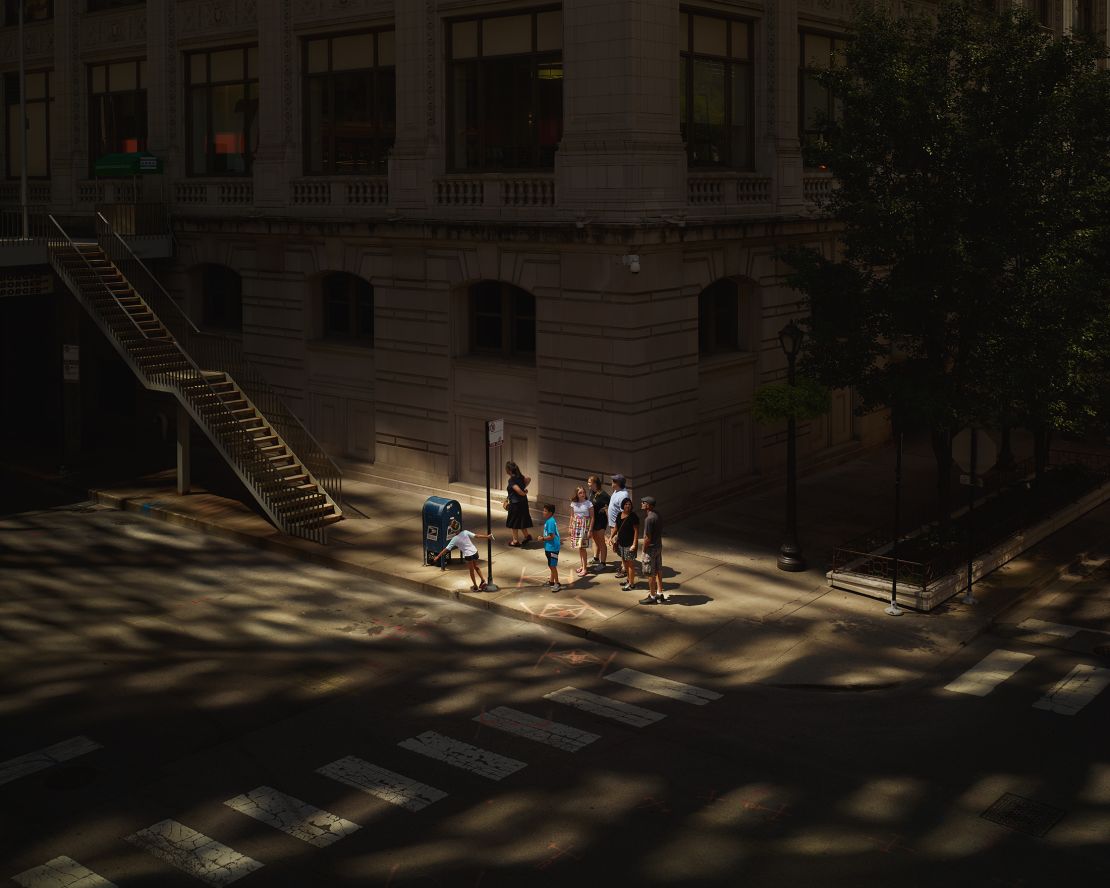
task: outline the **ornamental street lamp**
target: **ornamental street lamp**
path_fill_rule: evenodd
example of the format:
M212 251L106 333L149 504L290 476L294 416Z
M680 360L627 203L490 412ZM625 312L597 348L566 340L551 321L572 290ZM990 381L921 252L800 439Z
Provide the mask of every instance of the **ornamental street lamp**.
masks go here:
M796 572L806 570L806 564L797 541L796 490L796 420L794 414L794 405L792 399L787 431L787 519L786 540L781 544L778 565L781 570ZM791 320L778 334L780 345L787 359L788 371L787 384L793 389L796 383L795 376L795 365L797 356L800 350L804 332Z

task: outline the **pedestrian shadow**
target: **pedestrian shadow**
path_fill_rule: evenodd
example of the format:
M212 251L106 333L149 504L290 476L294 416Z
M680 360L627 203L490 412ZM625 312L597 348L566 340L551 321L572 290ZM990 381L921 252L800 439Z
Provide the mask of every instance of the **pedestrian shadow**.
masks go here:
M692 594L668 593L666 584L664 584L663 589L669 603L684 606L698 606L707 604L715 600L709 596L702 594Z

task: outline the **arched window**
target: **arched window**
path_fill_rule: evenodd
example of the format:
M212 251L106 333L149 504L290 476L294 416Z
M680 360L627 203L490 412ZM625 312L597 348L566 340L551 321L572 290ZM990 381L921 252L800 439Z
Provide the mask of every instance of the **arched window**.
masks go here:
M732 352L750 351L752 347L749 314L750 306L750 285L742 284L731 278L726 278L717 281L705 288L699 295L699 355L703 357Z
M534 295L510 284L494 281L481 281L471 286L469 292L470 352L519 360L534 360L536 348L536 308Z
M333 272L324 276L321 283L321 334L324 339L342 340L372 347L374 340L374 297L372 285L362 278L345 272Z
M202 296L201 316L202 326L206 328L233 331L242 331L242 287L240 275L232 269L225 266L214 264L202 265L200 280Z

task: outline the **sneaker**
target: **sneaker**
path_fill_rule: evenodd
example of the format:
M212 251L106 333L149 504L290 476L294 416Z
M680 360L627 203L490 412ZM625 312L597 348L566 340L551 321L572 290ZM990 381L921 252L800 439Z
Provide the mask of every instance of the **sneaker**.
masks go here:
M653 595L649 595L648 597L639 601L639 604L644 605L651 605L661 603L659 599Z
M658 604L665 604L669 602L668 598L664 594L660 593L657 597Z
M590 559L590 565L600 565L603 563L595 556Z
M633 584L626 583L621 585L621 590L626 591L631 591L635 588Z
M626 573L623 568L618 568L618 569L615 575L618 578L622 578L626 576Z
M551 590L553 593L557 593L561 591L562 587L561 585L556 583L552 585Z

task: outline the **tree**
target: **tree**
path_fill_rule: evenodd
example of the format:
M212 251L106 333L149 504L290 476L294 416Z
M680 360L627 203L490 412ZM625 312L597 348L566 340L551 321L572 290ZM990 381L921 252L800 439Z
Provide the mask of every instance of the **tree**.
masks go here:
M968 422L1050 424L1083 414L1096 366L1105 366L1106 340L1094 341L1110 312L1105 255L1110 169L1110 75L1095 64L1106 52L1085 40L1049 36L1021 9L983 14L967 2L945 2L934 16L893 17L871 4L858 6L844 60L821 77L838 98L839 115L823 123L818 156L839 182L823 210L842 226L841 254L831 258L809 247L788 251L792 284L804 295L810 312L803 370L826 386L855 386L865 409L889 407L907 424L931 429L942 518L948 515L951 432Z

